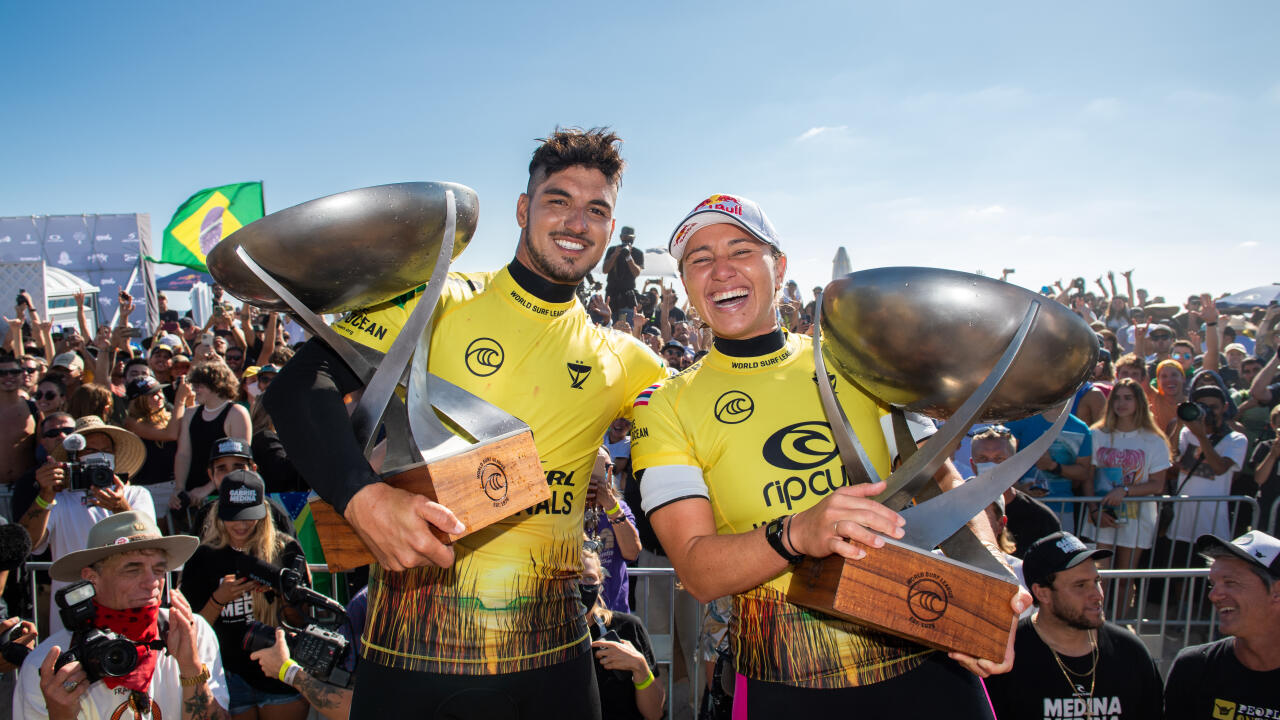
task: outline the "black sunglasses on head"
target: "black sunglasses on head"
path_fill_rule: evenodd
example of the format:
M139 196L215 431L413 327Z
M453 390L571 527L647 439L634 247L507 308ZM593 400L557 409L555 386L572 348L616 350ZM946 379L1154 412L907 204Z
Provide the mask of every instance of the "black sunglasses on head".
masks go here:
M0 376L15 376L23 374L23 370L20 368L16 368L12 369L8 369L0 370Z

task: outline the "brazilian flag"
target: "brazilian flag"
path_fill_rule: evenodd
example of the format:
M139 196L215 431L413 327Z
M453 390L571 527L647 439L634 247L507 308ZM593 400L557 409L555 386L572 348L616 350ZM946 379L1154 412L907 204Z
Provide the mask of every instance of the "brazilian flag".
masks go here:
M206 272L205 257L220 240L264 215L263 189L261 181L234 184L200 190L180 206L163 232L160 258L147 258L155 262L171 263Z

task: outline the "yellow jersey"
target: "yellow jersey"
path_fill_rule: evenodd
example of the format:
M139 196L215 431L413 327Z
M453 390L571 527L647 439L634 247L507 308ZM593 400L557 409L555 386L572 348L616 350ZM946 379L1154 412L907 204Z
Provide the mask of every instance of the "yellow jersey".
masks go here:
M453 567L425 567L395 574L374 565L369 580L369 616L363 635L366 659L398 669L464 675L518 672L563 662L582 653L588 636L578 590L585 498L593 465L607 425L617 417L630 414L631 402L640 390L667 375L660 358L632 336L594 326L576 297L564 302L549 302L532 295L504 268L498 272L450 275L432 319L429 371L504 409L530 426L551 493L551 499L456 541ZM340 335L386 353L421 295L422 288L371 309L352 312L333 326Z
M780 349L752 357L733 357L715 348L697 363L637 398L631 448L633 464L639 471L662 466L681 466L680 480L657 484L648 474L640 481L646 513L689 497L708 497L719 534L746 533L777 518L813 507L836 488L849 484L818 397L811 337L789 334ZM880 682L915 668L929 651L919 645L789 603L785 597L793 573L788 570L765 583L735 597L729 636L738 671L753 679L814 688L843 688ZM892 451L888 409L855 385L829 375L852 428L881 477L888 476Z

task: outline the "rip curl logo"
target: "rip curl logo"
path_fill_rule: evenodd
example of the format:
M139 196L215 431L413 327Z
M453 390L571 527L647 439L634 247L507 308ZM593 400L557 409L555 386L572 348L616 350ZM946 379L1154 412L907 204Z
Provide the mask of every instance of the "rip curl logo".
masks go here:
M933 623L942 618L949 607L950 589L946 581L934 573L926 572L912 576L908 581L907 605L914 622L926 627L933 627Z
M829 424L811 421L791 425L781 428L768 438L763 445L762 452L764 459L775 467L787 470L806 470L823 466L838 455L838 449L831 438Z
M486 496L493 502L494 507L503 507L509 502L508 492L509 484L504 465L494 458L486 458L477 469L476 475Z
M465 363L468 370L476 376L485 377L492 375L502 366L504 359L504 352L500 344L495 340L485 337L474 339L468 346L465 355Z
M589 376L593 366L584 364L580 362L574 363L566 363L569 372L571 383L571 388L578 389L582 389L584 383Z
M754 403L751 397L744 392L733 390L725 393L718 398L714 407L714 415L718 421L727 424L738 424L748 419L754 411Z

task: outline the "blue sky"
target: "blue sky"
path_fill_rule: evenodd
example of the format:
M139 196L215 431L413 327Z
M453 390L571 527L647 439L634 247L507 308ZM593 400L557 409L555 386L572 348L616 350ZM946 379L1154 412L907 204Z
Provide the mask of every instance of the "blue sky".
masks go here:
M482 207L478 236L456 266L488 270L510 259L517 234L513 213L534 141L557 125L612 125L624 138L629 163L615 217L637 228L640 247L661 246L683 213L711 192L739 193L760 202L787 243L791 273L805 289L827 281L836 247L847 246L855 269L891 265L925 265L998 274L1002 267L1017 268L1012 281L1034 288L1056 279L1136 268L1136 283L1172 298L1200 291L1225 292L1279 280L1280 148L1280 5L1271 2L1017 3L511 3L37 3L8 1L0 5L0 96L4 97L0 215L148 212L155 238L179 204L200 187L263 179L268 212L341 190L403 180L451 180L477 189Z

